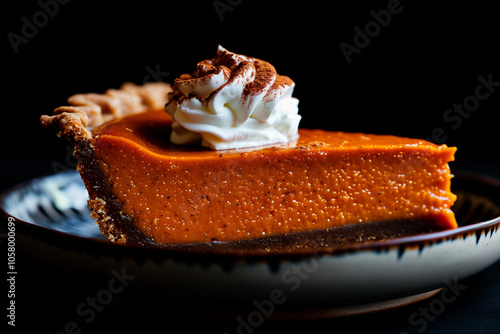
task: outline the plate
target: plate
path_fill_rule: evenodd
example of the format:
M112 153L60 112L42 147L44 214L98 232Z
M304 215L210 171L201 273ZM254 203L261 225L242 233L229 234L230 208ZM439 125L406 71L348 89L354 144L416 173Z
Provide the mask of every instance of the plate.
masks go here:
M150 307L167 309L171 312L202 312L206 315L241 317L247 326L266 318L272 319L336 317L377 311L409 304L427 298L451 299L460 287L459 281L481 271L500 259L500 181L482 176L465 173L455 173L452 190L458 197L454 209L459 225L458 229L409 236L386 240L313 248L294 254L264 254L248 255L134 247L110 243L101 235L97 226L91 218L87 203L88 196L78 173L71 171L31 180L6 191L0 197L1 211L5 218L1 222L14 228L16 248L35 260L65 271L98 277L109 284L108 293L113 293L112 285L118 282L127 287L126 301L132 303L144 300L144 296L155 296L147 301Z

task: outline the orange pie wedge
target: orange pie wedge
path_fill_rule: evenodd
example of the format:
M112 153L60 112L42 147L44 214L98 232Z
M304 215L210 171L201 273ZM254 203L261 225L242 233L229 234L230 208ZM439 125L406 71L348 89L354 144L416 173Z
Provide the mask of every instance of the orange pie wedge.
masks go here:
M79 163L78 168L89 194L89 205L102 233L112 242L159 246L171 244L245 240L308 231L333 230L353 226L361 226L390 221L402 227L424 221L431 230L443 230L458 227L451 208L456 198L450 191L451 175L448 163L453 160L456 148L438 145L422 140L392 136L299 129L299 138L289 143L244 149L218 150L195 146L180 146L170 143L169 138L172 128L172 119L163 109L166 93L170 91L169 85L160 83L141 86L129 84L101 95L89 95L73 101L73 106L58 108L52 116L42 116L42 126L56 130L73 144Z

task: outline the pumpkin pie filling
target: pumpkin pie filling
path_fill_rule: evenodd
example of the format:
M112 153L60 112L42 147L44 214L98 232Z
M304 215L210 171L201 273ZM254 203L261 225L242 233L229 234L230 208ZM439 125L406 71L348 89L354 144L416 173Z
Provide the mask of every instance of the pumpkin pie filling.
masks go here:
M449 192L450 174L446 163L453 157L454 149L412 139L384 136L301 129L299 139L292 143L253 150L214 151L207 149L180 147L169 144L167 140L172 121L163 111L150 111L142 114L130 116L95 129L92 154L107 181L118 204L129 217L127 221L140 231L148 240L158 244L204 242L211 241L230 241L303 231L329 228L353 224L391 220L424 219L434 220L441 230L455 227L454 215L450 209L455 197ZM88 183L95 213L101 204L99 190ZM101 221L107 218L96 214Z
M102 233L113 242L158 246L213 242L235 242L318 231L338 231L337 236L351 230L348 240L365 240L359 234L365 226L387 223L410 230L419 224L425 231L450 229L458 226L451 208L456 198L450 191L451 175L448 162L453 161L456 148L438 145L422 140L383 135L336 132L299 128L296 136L292 132L296 114L284 112L282 122L274 127L267 138L279 141L272 143L253 142L247 147L226 149L227 144L220 141L218 132L205 138L205 133L189 135L189 142L179 146L172 138L184 138L186 130L198 129L183 118L175 119L176 110L167 112L158 106L172 102L163 98L180 93L165 83L147 88L138 85L124 95L115 91L105 95L116 102L106 109L101 100L61 109L52 116L42 116L42 124L47 128L55 128L75 145L75 154L79 160L78 169L89 193L89 205ZM88 128L95 114L87 110L81 111L80 105L92 109L94 103L101 114L116 114L99 126ZM251 126L237 145L247 143L255 137ZM286 84L271 85L287 99ZM190 90L177 106L198 104L185 100L193 97ZM294 101L288 100L283 104L287 109ZM206 144L201 146L193 142L193 138ZM209 68L207 73L218 73L215 69ZM214 149L214 145L222 145L223 149Z

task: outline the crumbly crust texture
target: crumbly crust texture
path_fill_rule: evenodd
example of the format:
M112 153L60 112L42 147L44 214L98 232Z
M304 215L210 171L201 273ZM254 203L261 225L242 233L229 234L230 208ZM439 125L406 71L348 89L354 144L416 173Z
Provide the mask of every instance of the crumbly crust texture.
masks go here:
M91 130L100 125L115 118L119 118L131 114L142 112L149 109L162 109L166 102L168 93L172 91L169 84L159 82L155 83L147 83L141 86L130 83L125 83L118 89L109 89L103 94L90 93L86 94L77 94L70 97L67 101L68 105L54 109L53 115L41 115L41 122L42 128L50 130L56 130L58 136L63 137L72 142L78 142L84 140L88 140L92 138Z
M136 233L126 230L126 226L131 224L129 217L121 213L121 204L113 195L111 189L112 185L105 183L105 177L102 173L102 166L97 166L93 157L92 130L108 121L152 109L163 109L167 99L167 95L171 92L170 84L158 82L159 83L147 83L141 86L130 83L125 83L118 89L109 89L103 94L90 93L73 95L68 100L68 105L56 108L52 115L41 115L41 124L44 129L58 132L57 136L62 137L74 145L74 153L79 162L77 168L82 176L89 194L88 204L91 211L91 216L95 219L103 235L113 242L122 243L126 242L128 234L138 245L143 243L141 236Z

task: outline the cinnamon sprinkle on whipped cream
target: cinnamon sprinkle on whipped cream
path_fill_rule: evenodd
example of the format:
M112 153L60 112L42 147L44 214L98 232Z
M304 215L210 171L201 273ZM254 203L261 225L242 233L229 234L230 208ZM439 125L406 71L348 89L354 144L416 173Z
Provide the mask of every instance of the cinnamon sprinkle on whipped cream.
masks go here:
M298 113L298 100L292 96L295 83L288 77L277 74L275 68L267 62L231 52L219 46L217 53L213 58L199 62L193 75L184 74L175 80L165 108L174 121L172 129L171 140L174 144L197 144L217 150L241 148L284 143L298 138L298 127L301 117Z

